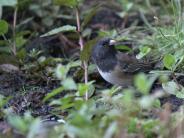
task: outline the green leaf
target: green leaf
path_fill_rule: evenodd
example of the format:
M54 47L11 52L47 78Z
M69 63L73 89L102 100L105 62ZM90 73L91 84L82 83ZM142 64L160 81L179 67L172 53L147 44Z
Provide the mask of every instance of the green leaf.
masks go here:
M75 105L74 101L74 97L71 95L67 95L61 99L60 104L60 108L63 110L73 107ZM58 103L58 105L59 105L59 104Z
M24 133L28 130L26 122L23 120L24 119L19 116L13 115L12 116L8 116L8 122L15 128L19 130Z
M172 81L168 81L170 82L163 83L162 86L165 92L169 93L170 94L177 95L175 94L179 91L180 87L179 86L176 82Z
M153 106L156 108L160 108L161 107L161 103L159 99L155 99L153 103Z
M61 106L61 110L64 110L70 108L74 106L74 103L67 103L69 104L65 104Z
M89 85L81 83L81 84L78 85L79 96L84 96L86 92L87 90L88 92L89 86Z
M76 0L54 0L54 4L61 6L74 7L78 5L78 1Z
M69 70L70 69L66 66L59 64L58 64L56 69L55 72L56 77L62 80L65 79Z
M156 133L154 132L155 128L157 128L160 124L160 123L158 119L152 120L153 119L149 119L145 120L142 124L141 129L143 131L144 135L146 138L150 138L154 136L153 135Z
M127 46L123 45L116 45L115 48L119 50L131 51L132 49Z
M143 47L142 47L139 49L140 51L138 55L136 55L137 59L140 59L147 55L151 50L151 48L145 46Z
M68 69L76 67L80 67L81 63L81 61L79 60L75 61L73 61L68 63L67 66Z
M96 6L94 7L88 11L87 11L81 26L82 26L83 29L91 20L96 13L98 8L100 7L98 6Z
M10 47L0 47L0 52L6 54L10 54L11 52L11 51ZM0 58L0 63L2 61Z
M170 94L174 95L178 98L180 98L184 99L184 87L181 85L180 85L173 81L168 81L170 82L163 83L162 86L165 92L166 92Z
M126 11L129 11L133 6L133 2L129 2L126 6Z
M0 35L3 35L7 33L8 31L8 23L4 20L0 20Z
M62 84L65 90L76 90L77 89L77 85L76 84L72 78L65 78L67 79L63 80Z
M65 97L61 98L61 104L65 105L66 104L72 103L74 99L74 96L72 95L66 95Z
M16 42L16 47L18 48L22 48L20 47L24 46L24 44L28 41L22 37L24 36L18 36L18 38L17 36L15 40Z
M59 27L52 30L40 36L43 37L53 35L59 33L63 32L61 33L66 32L76 32L76 26L66 25L65 26Z
M10 98L11 97L4 97L4 96L0 94L0 108L2 108L6 103L7 105L7 103Z
M135 82L134 80L136 88L142 93L144 94L148 94L150 87L150 83L146 75L142 73L140 74L138 74L135 78Z
M143 96L140 100L139 102L141 103L139 103L142 108L146 109L150 109L150 107L152 107L154 102L154 98L151 96Z
M180 92L179 90L176 94L176 97L179 98L184 99L184 87L182 86L180 86Z
M90 97L94 94L95 88L92 84L94 81L90 81L92 82L88 82L87 84L82 83L78 84L78 91L76 95L79 96L84 96L87 91L88 93L88 97Z
M27 54L25 49L22 49L18 51L16 56L17 56L18 59L23 60L25 59L27 55L25 54Z
M90 57L92 49L92 48L96 43L97 39L95 39L88 41L85 45L83 51L82 49L80 56L81 61L88 61Z
M177 99L178 98L184 99L184 93L178 92L176 95Z
M56 95L62 92L64 89L63 87L58 87L60 88L55 89L51 92L47 94L45 98L43 99L43 103L44 102Z
M133 133L137 132L137 121L138 123L137 118L131 118L129 123L128 126L128 131L129 133Z
M118 127L118 123L115 121L110 124L109 125L105 132L104 137L105 138L109 138L113 137Z
M126 89L124 90L123 91L123 95L122 100L124 105L128 107L132 105L131 104L133 99L133 91L130 89Z
M17 0L0 0L0 6L14 6L18 3Z
M168 69L172 69L173 67L176 62L176 60L174 56L170 54L166 54L163 59L164 66Z

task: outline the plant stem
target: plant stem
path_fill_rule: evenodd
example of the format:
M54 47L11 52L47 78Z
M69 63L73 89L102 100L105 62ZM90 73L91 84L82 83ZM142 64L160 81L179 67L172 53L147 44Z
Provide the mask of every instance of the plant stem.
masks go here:
M16 54L16 29L17 17L17 13L18 9L16 5L14 12L13 21L13 44L12 51L15 56Z
M84 48L84 42L81 32L80 16L79 10L77 6L76 11L76 17L77 27L77 31L79 35L79 40L80 50L82 51ZM84 67L84 74L85 84L89 83L88 82L88 66L87 61L83 61L83 63L82 63ZM85 100L88 100L88 91L86 91L85 98Z

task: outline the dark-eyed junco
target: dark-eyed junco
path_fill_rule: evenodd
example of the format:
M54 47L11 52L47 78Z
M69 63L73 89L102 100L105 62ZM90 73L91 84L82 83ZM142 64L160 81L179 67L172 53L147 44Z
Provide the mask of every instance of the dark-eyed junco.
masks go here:
M119 85L125 87L126 87L132 84L134 74L140 72L147 72L153 69L153 64L149 62L142 60L138 60L135 56L135 55L120 52L115 49L116 41L112 39L108 38L104 38L97 42L97 44L93 47L92 52L92 58L94 62L97 66L97 68L101 76L108 82L115 85Z

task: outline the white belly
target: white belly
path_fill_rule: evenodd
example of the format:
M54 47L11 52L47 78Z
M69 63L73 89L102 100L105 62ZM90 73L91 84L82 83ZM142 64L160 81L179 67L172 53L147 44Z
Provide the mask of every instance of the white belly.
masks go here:
M108 82L114 84L115 81L116 83L117 77L116 79L114 75L113 74L113 73L106 72L102 72L98 67L98 70L103 79L104 79Z
M132 80L128 77L124 77L123 73L121 74L122 73L118 73L114 71L110 73L111 72L103 72L97 67L98 70L103 79L112 84L116 85L125 86L130 85Z

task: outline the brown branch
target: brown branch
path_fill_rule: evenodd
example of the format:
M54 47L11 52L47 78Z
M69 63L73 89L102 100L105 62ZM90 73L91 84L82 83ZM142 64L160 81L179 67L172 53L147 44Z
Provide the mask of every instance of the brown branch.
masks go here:
M77 27L77 31L79 35L79 40L80 50L82 51L84 48L84 42L81 32L80 16L79 10L80 9L76 8L76 17ZM88 82L88 65L86 61L83 61L84 70L84 74L85 84L89 83ZM88 91L86 91L85 98L85 100L88 100Z
M63 44L67 45L71 48L75 48L79 46L78 45L69 40L65 35L61 34L58 35L59 40L63 42Z
M15 56L17 52L16 51L16 29L17 17L17 13L18 9L16 5L14 12L13 21L13 44L12 51Z

